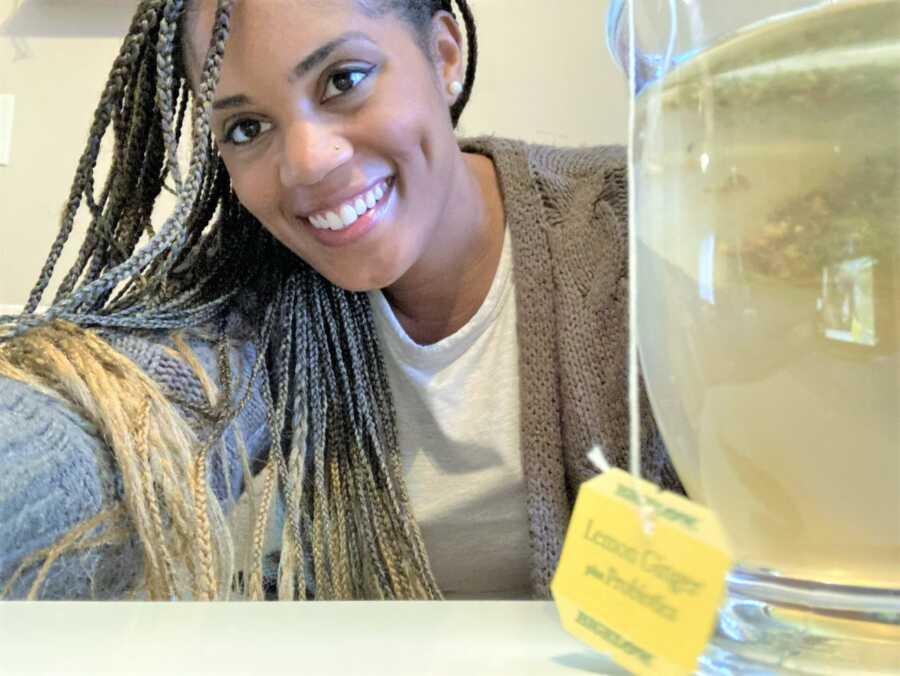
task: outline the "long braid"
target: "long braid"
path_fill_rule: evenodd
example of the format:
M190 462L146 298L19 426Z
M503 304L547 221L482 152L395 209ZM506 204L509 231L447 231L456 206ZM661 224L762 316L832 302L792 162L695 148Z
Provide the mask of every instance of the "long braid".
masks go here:
M134 100L134 105L129 107L130 119L124 122L120 121L121 114L117 112L115 119L116 150L111 171L116 178L101 202L104 211L95 214L95 224L75 264L58 291L57 299L70 292L90 257L90 266L86 274L87 279L96 279L105 267L124 262L140 237L143 221L149 219L146 205L152 204L158 193L151 189L149 195L140 195L136 201L135 194L142 188L141 181L143 172L159 173L158 135L153 133L158 117L153 110L146 110L141 104L155 87L152 50L145 44L140 66L136 73L137 82L123 99ZM98 244L106 245L98 250Z
M178 199L174 212L154 239L141 251L95 278L88 278L87 283L69 297L58 302L47 312L46 319L53 319L63 311L84 306L89 311L96 310L97 301L123 281L141 272L153 261L168 251L174 243L184 235L185 224L194 206L201 188L206 168L206 152L210 142L209 136L208 108L213 90L219 76L233 0L220 0L208 57L193 114L193 150L187 177L179 190ZM162 69L159 73L158 88L173 89L172 72ZM168 0L167 7L179 0ZM170 163L175 153L170 149ZM170 34L170 40L175 41L175 34ZM172 171L176 171L177 162L172 167ZM164 131L164 136L174 137Z
M111 120L113 107L124 88L132 65L137 59L141 46L157 21L157 14L163 0L148 0L139 7L104 89L88 137L87 146L79 161L75 179L61 219L61 227L35 285L25 305L25 313L34 313L49 282L66 242L71 234L77 212L86 187L90 182L100 152L101 140Z
M179 21L184 9L184 0L170 1L165 6L160 24L156 56L157 80L164 82L175 82L175 58ZM178 93L169 87L158 87L156 91L156 104L162 117L162 126L166 149L169 172L174 181L176 193L181 189L182 180L177 156L178 140L177 135L179 127L175 122L175 118L178 113L173 97Z
M459 120L471 96L476 74L478 55L477 31L475 21L467 0L455 0L457 6L464 21L467 40L467 58L466 73L462 91L451 107L451 117L455 127ZM452 13L452 2L448 0L446 9Z
M346 325L365 326L364 332L348 334L352 375L371 372L374 364L374 378L370 377L369 382L358 382L355 399L362 409L363 429L367 431L370 439L378 440L384 449L398 449L395 425L395 414L385 367L380 352L375 348L377 344L376 332L369 304L359 295L341 295L339 299L338 314ZM431 597L441 597L430 567L422 538L417 525L411 517L412 509L403 481L388 481L386 485L392 513L401 516L400 528L404 537L410 544L413 558L417 566L425 588ZM402 476L399 453L381 450L375 448L373 456L379 463L383 475L388 478ZM376 431L376 427L382 430L381 439ZM387 464L383 462L386 454Z

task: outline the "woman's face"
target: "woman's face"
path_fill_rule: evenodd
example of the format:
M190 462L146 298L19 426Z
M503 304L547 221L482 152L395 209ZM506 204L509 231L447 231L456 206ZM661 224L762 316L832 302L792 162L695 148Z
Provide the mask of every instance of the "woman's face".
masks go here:
M335 285L357 291L388 287L402 277L422 255L433 231L440 226L458 152L449 116L446 82L459 77L458 37L439 21L441 63L435 63L422 52L409 24L390 14L375 19L359 9L353 0L268 0L236 3L211 118L212 129L236 193L244 206L279 240ZM195 83L209 43L215 11L215 0L198 0L188 27L189 64Z

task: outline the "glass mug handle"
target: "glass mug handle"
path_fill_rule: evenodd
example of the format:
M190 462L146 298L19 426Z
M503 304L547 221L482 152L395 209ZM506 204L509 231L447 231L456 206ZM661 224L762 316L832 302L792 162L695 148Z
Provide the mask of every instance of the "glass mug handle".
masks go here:
M664 16L661 10L659 19L668 19L669 29L667 33L657 35L664 43L658 51L643 49L639 46L635 48L634 59L635 75L634 92L638 93L647 84L665 75L673 65L679 29L679 21L676 0L659 0L659 4L668 16ZM607 17L607 45L615 61L631 80L630 42L631 28L631 3L636 0L612 0ZM638 33L636 25L633 32ZM640 36L636 41L641 44Z

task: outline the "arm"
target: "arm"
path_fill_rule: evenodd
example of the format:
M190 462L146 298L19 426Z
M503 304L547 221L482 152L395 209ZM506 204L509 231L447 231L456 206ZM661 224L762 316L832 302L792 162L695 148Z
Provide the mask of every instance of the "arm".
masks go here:
M93 426L61 400L16 381L0 377L0 587L5 587L18 569L34 555L59 543L73 528L99 515L122 499L122 482L110 451ZM106 545L68 553L53 563L38 598L121 598L127 593L142 565L142 550L133 537L124 544ZM244 475L235 432L241 430L251 461L268 447L264 407L257 390L241 416L231 424L218 448L210 457L211 485L223 508L228 512L243 489ZM130 337L111 342L155 379L164 392L176 388L190 399L201 391L195 376L191 385L190 369L160 346L145 340ZM40 570L44 556L28 566L6 592L5 598L25 598ZM247 376L253 356L245 348L234 353L235 380ZM204 369L214 375L214 352L200 346L195 350Z
M5 587L24 561L43 549L51 547L77 524L96 516L120 496L121 487L112 468L111 457L91 426L56 399L43 394L24 384L3 378L0 382L0 584ZM62 599L122 596L140 567L141 559L135 542L124 545L62 557L53 567L40 597ZM25 598L40 569L39 561L27 569L5 594L5 598Z

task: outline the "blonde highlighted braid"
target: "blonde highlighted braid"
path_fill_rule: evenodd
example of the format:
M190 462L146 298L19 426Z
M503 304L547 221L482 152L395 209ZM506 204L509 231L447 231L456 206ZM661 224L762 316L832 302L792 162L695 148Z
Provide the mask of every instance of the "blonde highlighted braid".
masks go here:
M133 590L138 597L157 599L263 598L263 540L276 496L286 506L276 587L278 599L440 598L402 480L392 400L367 297L336 288L275 241L239 203L210 134L209 113L229 33L234 0L217 0L214 28L202 73L195 87L189 86L181 53L182 29L190 3L183 0L142 0L104 88L61 220L60 229L22 315L4 323L0 340L0 373L61 399L93 425L111 451L122 480L122 500L68 532L58 543L22 562L12 582L33 568L39 571L29 595L36 599L53 563L66 554L136 537L143 549L143 571ZM253 491L243 439L237 434L254 521L249 553L236 553L232 527L210 485L209 457L261 381L272 447L267 454L261 495ZM179 332L201 328L213 332L217 348L219 383L212 383L184 341L169 350L195 369L209 400L190 417L131 361L98 336L94 329ZM234 391L225 321L247 297L258 301L241 305L257 354L250 376ZM83 204L90 214L87 234L48 311L36 313ZM418 0L374 0L379 10L396 12L421 33L425 29ZM114 141L111 170L99 195L95 195L94 174L102 141L111 127ZM465 93L451 113L455 125L474 80L474 24L466 2L460 1L471 50ZM175 209L158 229L151 222L152 207L169 180L176 197ZM185 170L178 166L182 127L190 111L191 154ZM443 0L429 3L429 16L452 5Z

